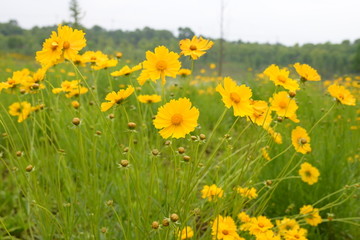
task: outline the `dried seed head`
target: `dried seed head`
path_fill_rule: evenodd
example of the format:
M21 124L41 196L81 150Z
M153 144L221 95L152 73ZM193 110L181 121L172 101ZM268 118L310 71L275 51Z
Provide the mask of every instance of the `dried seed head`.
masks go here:
M23 153L21 151L17 151L16 154L17 157L21 157Z
M152 227L154 229L158 229L159 227L159 223L156 221L152 222L151 228Z
M201 140L205 140L206 139L206 135L204 134L200 134L199 136Z
M32 165L28 165L25 169L27 172L31 172L32 171L34 167Z
M177 222L179 220L179 216L175 213L174 213L170 215L170 218L172 222Z
M294 98L296 96L296 92L292 91L288 91L290 92L288 93L291 98Z
M123 167L127 167L129 163L129 161L125 159L120 161L120 165Z
M128 128L131 129L135 129L136 127L136 123L132 122L129 122L128 124Z
M185 153L185 148L183 147L179 147L178 150L179 153L181 154Z
M112 113L108 115L109 120L110 119L114 119L115 117L116 116Z
M103 133L101 131L97 130L96 133L96 135L101 135Z
M72 119L72 123L76 126L78 126L80 123L81 122L79 118L76 117Z
M153 155L156 156L160 154L158 153L160 153L158 149L153 149L152 152Z
M162 220L162 225L165 227L169 226L170 223L169 220L165 218L165 219Z
M183 155L183 159L185 162L189 162L191 158L190 157L190 156L185 155L184 157Z

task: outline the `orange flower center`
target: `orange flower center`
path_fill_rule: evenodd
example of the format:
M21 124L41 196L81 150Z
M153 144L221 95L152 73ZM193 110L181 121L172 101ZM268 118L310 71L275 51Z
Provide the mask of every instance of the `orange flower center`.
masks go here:
M51 43L51 48L52 50L56 50L58 46L58 43L54 41L54 42Z
M233 92L231 93L230 94L230 98L233 102L238 103L242 100L241 99L239 95L237 93Z
M222 230L222 234L224 235L228 235L229 233L229 231L227 230Z
M280 81L281 83L285 83L286 81L286 77L282 75L280 75L277 77L278 81Z
M338 98L343 100L344 99L344 95L341 93L339 93Z
M300 235L299 234L295 234L294 236L296 239L300 239Z
M279 106L281 109L285 109L287 107L287 103L285 101L281 101L279 102Z
M258 225L261 229L262 228L265 226L263 223L258 223Z
M92 61L96 61L97 58L94 56L93 56L89 59Z
M193 50L197 50L197 46L195 45L190 45L190 50L195 51Z
M183 118L181 114L175 114L171 117L171 121L173 125L180 125L180 124L183 120Z
M161 60L159 60L156 64L156 68L161 71L165 70L167 67L167 63L165 61Z
M70 43L67 41L66 40L63 44L63 48L66 49L70 48Z
M305 171L305 175L308 177L311 177L312 176L310 171Z

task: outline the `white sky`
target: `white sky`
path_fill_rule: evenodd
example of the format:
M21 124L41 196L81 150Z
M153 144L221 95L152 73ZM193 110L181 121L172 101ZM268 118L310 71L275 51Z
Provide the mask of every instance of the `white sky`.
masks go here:
M225 4L224 19L224 35L227 40L236 40L240 39L244 41L257 42L281 43L288 45L310 43L317 43L329 41L338 43L346 39L353 41L360 38L360 0L242 0L224 0ZM86 13L81 23L87 27L99 25L107 29L133 30L147 26L156 29L164 29L169 30L177 34L178 27L190 27L196 34L216 38L220 36L220 0L89 0L78 0L81 8ZM53 25L70 20L69 5L70 0L0 0L0 22L6 22L12 19L16 19L23 28L30 28L36 25L40 26Z

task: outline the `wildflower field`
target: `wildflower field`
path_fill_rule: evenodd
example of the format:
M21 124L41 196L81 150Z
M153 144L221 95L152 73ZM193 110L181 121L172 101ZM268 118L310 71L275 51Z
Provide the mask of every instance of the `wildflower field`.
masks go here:
M0 133L0 239L217 239L234 240L247 239L270 240L339 239L360 239L360 200L360 110L357 104L360 98L360 76L344 76L324 80L314 67L303 63L291 63L287 66L271 65L259 73L250 72L245 76L236 78L226 74L222 77L217 77L215 63L198 70L202 56L212 49L214 42L199 37L181 40L177 49L167 49L166 42L144 53L143 61L130 64L120 52L108 55L96 49L87 49L85 32L61 25L56 32L51 32L33 59L21 59L12 55L2 56L0 64Z

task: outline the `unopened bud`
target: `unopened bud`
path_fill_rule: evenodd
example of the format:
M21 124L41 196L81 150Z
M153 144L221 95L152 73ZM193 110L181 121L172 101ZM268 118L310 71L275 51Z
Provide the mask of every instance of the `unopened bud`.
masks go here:
M115 117L116 116L112 113L108 115L109 120L110 119L114 119Z
M31 172L33 170L33 166L32 165L28 165L25 169L27 172Z
M162 225L166 227L169 226L170 223L168 219L167 220L166 218L162 220Z
M185 155L184 157L183 155L183 159L185 162L189 162L191 158L190 157L190 156Z
M179 147L178 149L178 153L182 154L185 153L185 148L183 147Z
M152 227L154 229L158 229L159 227L159 223L156 221L152 222L151 228Z
M153 155L156 156L160 154L158 153L160 153L158 149L153 149L152 152Z
M206 139L206 135L205 134L201 134L199 135L200 139L201 140L205 140Z
M21 157L22 156L22 152L21 151L17 151L16 154L17 157Z
M80 119L76 117L74 119L73 117L72 123L76 126L78 126L80 123Z
M296 92L292 91L288 91L290 92L288 93L291 98L294 98L296 96Z
M129 163L129 161L125 159L120 161L120 165L123 167L127 167Z
M174 213L170 215L170 218L172 222L177 222L179 220L179 216L176 214Z
M197 139L197 137L195 136L191 136L191 140L194 141L198 140Z
M132 122L129 122L128 124L128 128L131 129L135 129L136 127L136 123Z

